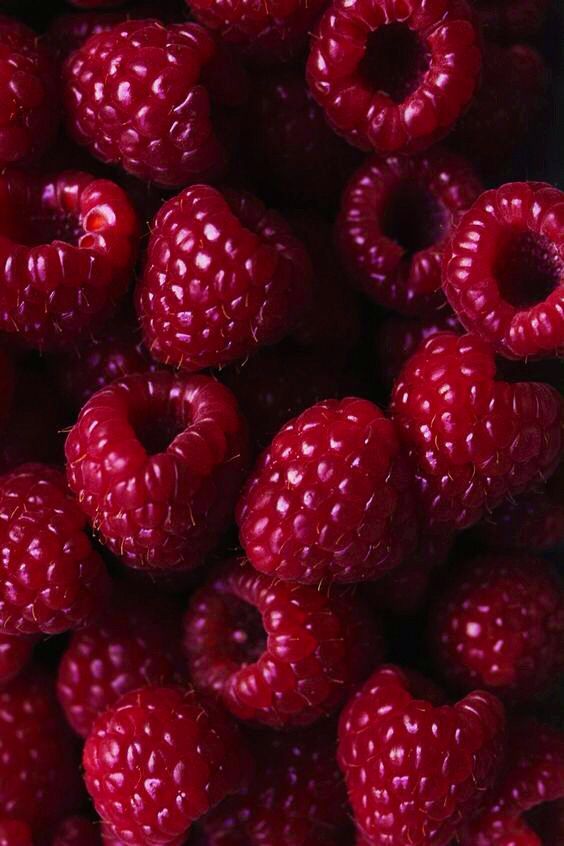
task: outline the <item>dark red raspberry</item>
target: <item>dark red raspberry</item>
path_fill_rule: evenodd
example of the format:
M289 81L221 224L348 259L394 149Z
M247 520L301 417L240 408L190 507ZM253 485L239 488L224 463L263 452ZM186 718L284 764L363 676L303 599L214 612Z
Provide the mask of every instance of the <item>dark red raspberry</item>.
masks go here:
M13 636L0 634L0 685L3 685L10 681L18 675L28 663L31 657L35 643L35 639L31 637L19 636Z
M528 557L493 555L475 559L453 570L448 581L435 598L429 617L429 650L440 674L459 689L466 691L477 687L488 689L511 701L533 699L542 696L564 670L564 586L543 559Z
M392 414L403 444L409 454L425 519L431 527L464 528L477 522L485 513L500 505L507 497L525 492L554 472L561 456L564 430L564 401L555 389L543 383L510 383L496 379L495 362L491 348L476 336L444 333L427 340L405 365L392 393Z
M0 628L4 634L55 634L87 624L101 611L109 589L109 580L102 559L94 550L86 531L86 518L68 490L64 475L57 470L40 464L27 464L0 477L0 572Z
M15 334L34 347L45 349L71 344L97 322L102 320L125 291L130 280L138 245L138 225L135 213L125 193L115 184L78 171L65 171L53 177L39 177L32 173L9 171L0 175L0 330Z
M52 846L101 846L100 825L84 817L72 816L61 822L56 831L54 838L52 842Z
M424 149L446 134L471 100L477 85L481 64L479 33L465 0L413 0L408 4L383 0L333 0L322 17L312 42L307 68L308 81L315 98L324 109L328 120L337 132L362 149L386 153L414 151Z
M59 101L59 87L55 62L34 31L16 20L0 15L0 167L15 163L28 164L37 159L48 149L55 139L58 129L60 116Z
M486 34L490 37L495 37L507 41L514 41L521 38L526 40L535 35L543 24L550 0L471 0Z
M183 682L180 614L173 603L162 599L147 590L124 593L124 586L118 583L113 604L96 624L74 634L59 664L58 677L58 695L69 723L78 734L85 737L89 734L94 720L124 694L147 685L165 685Z
M510 358L524 358L536 356L551 356L564 353L564 192L543 183L508 183L484 193L463 217L445 254L443 285L446 296L461 322L469 330L477 333L491 344L497 352Z
M244 478L247 461L247 432L234 397L228 389L209 377L176 375L164 372L133 374L97 392L85 405L66 442L67 471L70 485L105 544L127 564L134 567L187 569L198 565L229 524L236 498Z
M225 567L193 597L186 616L184 643L192 679L204 691L218 695L231 713L238 717L277 727L304 726L333 711L342 703L350 691L383 656L383 644L377 627L362 604L337 592L328 594L315 587L283 582L258 573L246 563L235 561Z
M323 723L306 731L287 733L257 733L252 739L252 749L256 762L256 776L247 790L223 803L204 820L204 827L209 839L209 846L234 846L240 842L248 846L342 846L341 834L346 830L349 816L345 786L336 761L336 727L331 723Z
M501 762L504 717L502 705L493 695L475 691L454 705L436 705L422 697L416 682L400 669L389 666L377 670L345 708L340 719L338 760L345 777L357 827L372 846L446 846L462 822L479 807L485 789L491 786Z
M249 776L250 759L236 726L226 714L191 689L185 690L178 687L148 687L126 695L97 719L84 748L85 781L98 812L108 825L109 833L131 844L166 844L171 846L182 843L191 823L208 811L226 796L244 786Z
M461 216L481 194L482 185L467 161L447 151L437 148L426 154L411 158L395 156L369 158L354 174L343 195L336 231L337 242L344 266L354 284L378 304L407 315L433 314L445 302L441 286L442 264L445 245Z
M68 128L75 140L104 162L121 165L126 171L142 179L166 186L179 186L220 175L226 163L226 148L219 136L223 119L229 121L229 112L243 103L247 95L246 75L218 46L211 34L198 24L190 23L165 26L154 20L123 21L110 31L93 35L67 61L64 73Z
M163 205L152 226L144 275L137 292L138 306L148 348L158 360L192 371L218 366L247 356L261 346L274 343L296 326L310 299L311 266L306 252L283 219L250 194L227 191L222 193L209 186L201 185L186 189Z
M32 841L32 833L27 824L23 822L15 820L2 819L0 822L0 846L33 846Z
M502 777L489 796L486 809L471 825L459 832L460 846L541 846L540 840L528 824L526 814L539 806L564 798L564 734L532 720L520 720L509 728L507 744L507 756ZM542 840L543 846L559 846L548 842Z

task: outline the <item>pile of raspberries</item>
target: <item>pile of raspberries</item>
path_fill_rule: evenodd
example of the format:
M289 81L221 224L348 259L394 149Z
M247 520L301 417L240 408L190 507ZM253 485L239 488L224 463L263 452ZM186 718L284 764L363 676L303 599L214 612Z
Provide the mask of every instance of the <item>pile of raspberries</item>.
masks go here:
M553 139L563 128L557 96L564 77L564 9L558 0L0 0L0 846L564 846L564 192L554 184Z

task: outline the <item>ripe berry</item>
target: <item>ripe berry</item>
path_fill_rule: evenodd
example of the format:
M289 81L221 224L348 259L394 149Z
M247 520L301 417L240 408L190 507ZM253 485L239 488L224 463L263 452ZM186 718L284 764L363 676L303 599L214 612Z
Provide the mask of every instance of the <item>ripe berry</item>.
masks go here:
M447 583L435 598L429 620L429 650L441 675L461 690L471 690L477 687L491 690L500 696L512 700L534 699L543 694L564 670L564 586L542 559L514 556L491 555L473 560L454 569Z
M229 390L208 376L184 376L164 372L133 374L98 391L85 405L66 442L67 473L70 485L104 543L127 564L135 567L188 569L198 565L229 524L234 504L245 474L247 459L247 432L233 396Z
M525 382L511 383L496 379L494 355L490 347L474 335L457 336L449 332L431 337L407 362L394 388L391 405L394 420L404 446L408 451L416 482L420 503L430 527L463 528L476 523L486 512L498 506L509 496L523 493L554 472L561 454L563 437L564 401L553 387L540 383Z
M138 226L136 216L125 193L115 183L77 171L64 171L54 177L7 170L0 178L0 330L16 335L32 346L45 349L69 345L105 317L127 288L135 261L138 243Z
M63 473L40 464L27 464L0 477L0 545L2 552L0 559L0 631L8 635L55 634L87 624L100 612L109 589L109 581L102 559L94 550L86 531L86 518L68 490Z
M345 777L357 827L372 846L447 846L461 823L479 807L485 789L491 786L500 765L504 724L503 706L493 695L477 691L453 705L435 705L422 696L416 680L397 668L389 666L377 670L345 708L340 719L338 760Z
M535 356L552 356L564 352L564 222L562 218L564 207L564 193L544 183L508 183L484 193L463 217L445 254L443 285L446 296L462 324L486 340L497 352L510 358L525 358Z
M34 637L14 636L0 634L0 685L4 685L16 677L28 663L32 654L35 641Z
M0 846L33 846L32 841L32 833L27 824L18 820L0 819Z
M222 122L230 119L229 112L243 103L247 94L247 81L243 71L222 51L210 33L197 24L189 23L165 26L154 20L131 20L118 24L110 31L93 35L67 61L64 72L67 124L71 135L95 156L106 163L119 164L128 172L141 179L172 187L219 176L226 163L226 148L219 136Z
M521 38L527 40L536 34L543 24L550 0L471 0L486 35L490 37L499 38L505 41L514 41Z
M383 645L377 627L361 604L336 592L329 595L315 587L277 581L256 572L248 564L234 561L222 569L210 582L194 595L186 615L184 643L192 679L204 691L218 695L227 709L237 717L277 727L304 726L333 711L341 704L353 685L363 679L370 668L383 656Z
M100 827L98 823L93 822L85 817L73 816L62 821L57 828L54 838L52 842L52 846L101 846Z
M107 823L110 834L128 843L181 844L190 825L224 798L244 786L249 776L250 760L235 723L224 713L192 690L175 687L147 687L126 695L97 719L83 749L86 786L103 821Z
M481 59L478 30L465 0L436 0L431 4L425 0L413 0L408 5L377 0L369 4L359 0L333 0L322 17L312 42L307 68L308 81L314 97L323 108L331 125L351 143L365 150L373 149L383 153L412 152L426 148L445 135L469 103L475 91L480 71Z
M237 516L242 544L250 561L256 569L266 574L310 584L325 582L354 582L376 579L397 565L415 547L417 530L410 475L393 425L374 404L364 399L349 398L318 403L284 426L260 459L240 499Z
M480 194L482 187L477 177L465 160L445 150L435 149L426 154L410 158L395 156L369 158L354 174L343 195L337 226L337 241L344 266L353 282L373 300L384 307L409 315L433 314L445 302L441 286L442 263L445 246L463 212L467 210Z

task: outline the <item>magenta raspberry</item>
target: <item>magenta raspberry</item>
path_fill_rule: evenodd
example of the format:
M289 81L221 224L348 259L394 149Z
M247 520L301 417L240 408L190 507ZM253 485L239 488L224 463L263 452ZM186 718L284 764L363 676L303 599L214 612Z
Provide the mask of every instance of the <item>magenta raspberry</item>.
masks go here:
M34 646L36 641L34 637L3 635L0 635L0 685L6 684L18 675L28 663L31 658Z

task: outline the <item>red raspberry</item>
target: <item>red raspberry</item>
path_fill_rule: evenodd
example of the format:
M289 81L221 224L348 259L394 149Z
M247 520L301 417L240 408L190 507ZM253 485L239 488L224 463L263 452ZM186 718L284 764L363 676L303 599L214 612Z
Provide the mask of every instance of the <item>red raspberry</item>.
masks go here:
M164 685L183 682L180 616L172 602L159 599L147 591L143 592L136 591L116 596L113 604L98 623L74 634L59 664L58 677L58 695L69 723L80 736L87 737L96 718L126 693L148 685Z
M564 798L564 734L532 720L521 720L512 726L508 735L507 747L508 753L502 778L489 796L489 801L485 811L465 830L459 832L461 846L541 846L541 842L529 826L525 815L536 807ZM544 846L553 845L543 840Z
M526 492L538 481L551 475L559 462L563 441L564 401L556 389L541 383L520 382L513 384L496 379L494 355L490 347L476 336L445 333L430 338L407 362L395 386L392 396L392 414L404 445L409 453L425 518L430 527L463 528L476 523L485 513L501 504L506 497Z
M225 567L203 588L194 595L186 615L184 642L192 678L204 691L217 694L231 713L238 717L277 727L304 726L333 711L342 703L354 684L363 679L370 668L382 657L383 647L379 632L362 605L337 593L329 595L315 587L284 583L260 574L243 562L233 562Z
M220 192L209 186L200 185L186 189L163 205L152 226L144 275L138 290L138 306L147 345L158 360L192 371L218 366L247 356L260 346L276 342L296 325L309 301L311 269L305 250L282 218L248 193Z
M253 566L263 573L311 584L323 582L354 582L376 579L397 565L415 546L417 529L411 489L411 480L393 424L368 400L348 398L318 403L284 426L264 453L247 484L237 508L241 542Z
M351 143L365 150L373 149L383 153L404 152L424 149L446 134L472 98L480 74L481 58L478 31L465 0L415 0L408 3L384 0L333 0L322 17L312 42L307 68L308 81L314 96L324 109L331 126Z
M441 284L442 262L446 243L461 216L479 196L482 186L466 160L447 151L437 148L426 154L410 158L394 156L369 158L354 174L343 195L336 231L337 242L343 263L351 280L374 301L381 305L408 315L434 314L444 300Z
M477 12L480 22L488 36L500 38L506 41L514 41L521 38L527 39L536 34L543 24L550 0L472 0L472 4Z
M524 358L534 356L551 356L564 352L564 197L564 193L545 183L510 183L484 193L463 217L445 254L443 285L446 296L463 325L489 342L497 352L510 358Z
M15 163L27 164L39 158L54 141L58 130L60 114L59 103L59 89L55 62L42 44L36 33L21 23L0 14L0 167Z
M250 759L234 722L223 712L193 691L174 687L147 687L126 695L97 719L84 748L85 781L98 812L108 825L109 833L133 846L151 843L171 846L182 843L191 823L208 811L226 796L244 786L250 769Z
M102 559L94 550L85 529L86 518L66 487L64 475L57 470L38 464L28 464L0 477L0 545L2 552L0 563L0 628L4 634L55 634L87 624L101 610L109 589L109 581Z
M15 820L0 820L0 846L33 846L32 841L32 835L31 831L26 823Z
M542 695L564 669L564 587L542 558L491 555L473 560L454 569L448 582L435 599L429 618L429 650L435 661L438 671L458 688L465 691L478 687L488 689L505 698L512 700L534 699Z
M28 663L32 655L35 639L31 637L20 637L0 634L0 685L4 685L16 677Z
M198 565L230 523L234 503L245 475L247 459L247 432L233 396L229 390L204 374L190 377L159 372L131 375L97 392L85 405L66 442L67 471L69 482L105 544L128 565L136 567L187 569Z
M257 775L247 790L223 803L204 820L204 827L209 839L209 846L235 846L239 841L246 846L340 846L342 832L347 826L349 814L345 786L336 761L336 730L334 725L325 722L311 729L287 734L260 733L253 737L252 749L257 763Z
M246 75L219 48L211 34L194 22L165 27L156 20L124 21L110 31L93 35L68 59L64 73L68 128L75 140L104 162L121 165L127 172L145 180L172 187L219 175L226 163L226 149L218 135L219 123L245 100L247 92Z
M338 760L345 777L357 827L372 846L447 846L461 822L479 807L485 789L491 785L500 764L504 723L503 708L500 702L488 693L474 692L452 706L435 705L423 698L411 678L399 669L391 666L378 669L345 708L340 719Z
M38 177L32 173L9 171L0 175L0 330L15 333L30 345L43 349L71 344L97 321L103 320L118 298L123 295L130 280L138 246L138 226L136 216L125 193L115 184L78 171L65 171L53 177Z
M72 816L61 822L56 831L55 837L52 842L52 846L101 846L100 825L84 817Z

